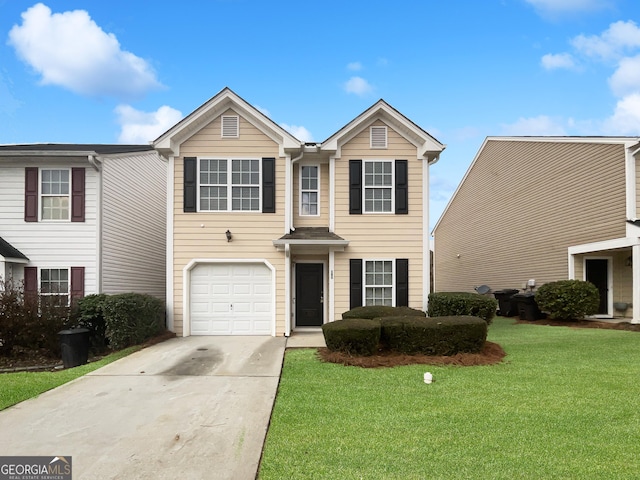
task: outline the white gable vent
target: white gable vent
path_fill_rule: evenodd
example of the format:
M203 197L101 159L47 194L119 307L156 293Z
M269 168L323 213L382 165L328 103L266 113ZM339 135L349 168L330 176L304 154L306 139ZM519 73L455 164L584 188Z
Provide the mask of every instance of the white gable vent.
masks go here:
M370 144L371 148L387 148L387 126L372 126L370 129Z
M239 138L239 116L222 116L222 132L221 134L223 138Z

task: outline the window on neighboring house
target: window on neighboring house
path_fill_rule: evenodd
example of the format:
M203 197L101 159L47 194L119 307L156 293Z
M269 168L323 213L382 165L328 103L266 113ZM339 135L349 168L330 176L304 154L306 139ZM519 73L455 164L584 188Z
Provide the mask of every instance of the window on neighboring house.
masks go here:
M239 138L239 116L221 116L221 134L222 138Z
M364 164L364 211L367 213L389 213L393 211L393 204L392 200L393 196L393 161L366 161Z
M365 286L365 305L378 305L393 306L393 261L389 260L369 260L365 262L364 288Z
M68 169L41 169L40 198L42 220L64 220L68 221L70 218L70 173Z
M319 194L319 166L301 166L300 183L300 192L301 196L300 201L300 214L312 216L319 214L318 194Z
M260 211L260 160L256 159L200 159L199 182L200 211Z
M40 269L40 293L42 296L49 297L57 304L67 304L69 299L70 284L69 283L69 269Z

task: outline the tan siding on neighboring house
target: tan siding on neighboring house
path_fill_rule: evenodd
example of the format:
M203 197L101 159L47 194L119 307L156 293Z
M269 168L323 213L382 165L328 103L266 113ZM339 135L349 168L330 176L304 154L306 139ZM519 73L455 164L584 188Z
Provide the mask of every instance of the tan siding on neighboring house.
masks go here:
M272 240L283 236L284 223L285 159L279 157L278 145L247 121L240 119L240 138L221 138L220 117L219 117L180 146L180 157L175 159L174 176L174 227L173 231L174 313L174 325L177 335L182 335L183 309L183 269L193 259L266 259L276 270L276 302L277 334L282 335L284 331L284 255L273 247ZM265 214L258 212L217 212L183 213L183 157L249 158L276 157L276 214ZM224 234L228 229L232 232L233 239L228 243ZM234 113L228 110L225 115Z
M327 163L321 164L316 164L320 167L319 172L320 184L319 201L320 207L319 216L300 216L300 164L296 163L293 169L293 195L294 227L327 227L329 224L329 166Z
M103 220L102 243L103 260L102 267L103 280L102 291L109 294L128 292L146 293L165 300L166 278L166 165L154 151L143 154L132 154L127 156L107 157L103 158Z
M440 291L473 291L474 286L486 284L496 289L521 287L527 279L535 278L537 285L568 277L568 246L625 237L625 154L623 145L591 143L495 140L489 139L435 229L435 290Z
M349 260L353 258L370 259L388 259L409 258L409 306L422 309L422 275L423 231L422 227L423 203L422 191L423 161L417 159L417 148L388 126L388 149L370 149L369 128L367 127L343 146L341 150L341 158L335 162L335 186L336 192L335 233L350 241L348 248L343 252L335 254L335 319L341 318L341 313L349 309L350 294L349 275ZM349 162L352 159L408 160L409 215L383 214L367 214L353 215L349 214ZM385 125L380 120L373 125Z

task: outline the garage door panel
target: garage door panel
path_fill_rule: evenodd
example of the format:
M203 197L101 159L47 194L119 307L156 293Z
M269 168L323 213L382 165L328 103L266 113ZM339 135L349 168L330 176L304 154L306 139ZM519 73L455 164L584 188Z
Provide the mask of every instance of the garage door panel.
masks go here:
M195 266L191 273L190 307L191 317L191 333L195 335L250 335L254 334L267 335L271 334L271 330L274 306L271 270L263 263L255 264L202 264Z

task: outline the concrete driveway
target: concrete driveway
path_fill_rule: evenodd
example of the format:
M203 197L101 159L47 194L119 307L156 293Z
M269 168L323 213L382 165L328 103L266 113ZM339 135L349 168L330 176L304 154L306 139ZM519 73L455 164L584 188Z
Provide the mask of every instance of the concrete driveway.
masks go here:
M0 412L0 456L17 455L72 456L74 479L249 479L255 478L281 371L286 341L284 337L192 337L170 340L135 353L70 383Z

